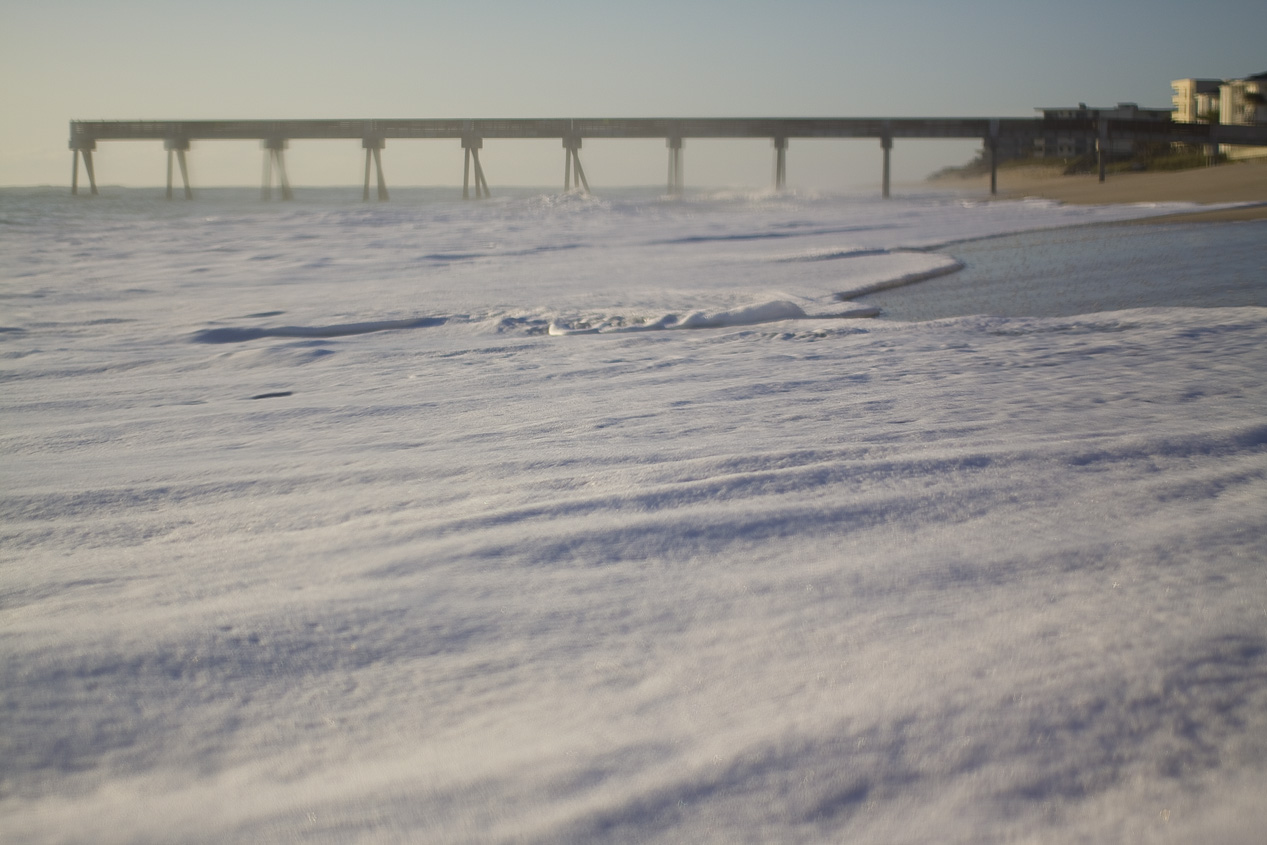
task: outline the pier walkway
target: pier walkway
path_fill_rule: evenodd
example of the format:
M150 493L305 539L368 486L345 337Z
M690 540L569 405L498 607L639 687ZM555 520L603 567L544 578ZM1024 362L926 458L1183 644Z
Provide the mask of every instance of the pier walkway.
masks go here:
M294 196L285 169L284 152L292 140L323 139L359 140L365 152L364 199L369 201L372 171L379 200L389 199L381 156L388 140L427 139L459 140L464 153L463 198L471 198L472 180L476 199L489 196L488 183L479 156L485 139L560 139L565 152L564 189L590 189L579 157L584 138L664 138L668 152L668 193L679 194L683 191L683 145L688 138L770 138L775 153L774 187L785 187L788 141L795 138L878 138L882 152L882 193L890 196L890 157L895 139L919 138L980 139L991 158L991 192L997 193L997 150L1030 147L1039 138L1074 137L1090 140L1102 152L1115 140L1178 142L1207 146L1223 144L1267 146L1267 126L1240 126L1112 119L1055 120L1040 118L615 118L473 119L126 121L71 121L69 146L73 154L72 193L77 194L81 159L93 194L98 194L92 155L100 141L133 140L162 141L167 152L167 197L173 197L173 161L178 164L185 197L192 198L186 156L192 141L259 140L264 151L262 197L271 198L275 172L283 200ZM1100 155L1100 179L1105 178L1105 154Z

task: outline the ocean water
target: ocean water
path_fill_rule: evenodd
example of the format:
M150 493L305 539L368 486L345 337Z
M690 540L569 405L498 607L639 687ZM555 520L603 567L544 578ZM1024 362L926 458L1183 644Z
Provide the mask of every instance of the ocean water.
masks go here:
M1267 222L1259 220L1217 225L1198 223L1119 227L1092 226L1024 233L955 245L951 251L965 265L963 270L928 284L902 287L864 297L867 304L881 307L883 317L902 320L926 320L973 314L1054 317L1144 307L1267 307Z
M1106 226L1182 206L1077 208L1036 201L978 203L931 193L900 198L726 191L669 199L633 188L587 197L526 190L464 203L449 189L393 190L393 202L360 204L358 189L303 191L294 203L262 203L254 190L220 190L168 204L157 191L110 188L91 200L51 189L0 189L0 830L14 842L1123 842L1258 841L1267 786L1267 421L1267 321L1255 227ZM900 309L916 297L953 304L926 320Z

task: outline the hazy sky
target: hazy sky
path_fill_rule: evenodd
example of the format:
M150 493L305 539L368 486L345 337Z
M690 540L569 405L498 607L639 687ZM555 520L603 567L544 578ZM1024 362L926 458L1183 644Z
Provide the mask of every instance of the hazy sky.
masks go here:
M70 119L682 116L1030 116L1037 105L1136 103L1169 108L1170 80L1188 76L1226 78L1267 71L1262 0L1209 0L1200 4L1162 0L1065 0L1059 3L1018 0L892 0L858 3L845 0L639 0L625 3L513 0L129 0L0 0L0 185L69 184L71 159L66 143ZM791 185L826 188L879 181L880 151L875 140L791 142L788 164ZM762 185L769 181L773 158L768 141L688 141L684 166L687 185ZM587 142L581 156L592 186L659 183L667 166L663 142ZM481 156L491 185L561 183L564 154L558 142L489 141ZM389 184L458 184L462 152L456 141L389 141L383 158ZM297 141L286 155L295 185L359 183L364 160L357 142ZM166 160L157 142L102 142L95 158L101 184L161 185ZM258 183L261 155L256 143L201 143L189 154L195 185ZM895 179L918 179L940 166L970 158L975 142L898 141L893 154Z

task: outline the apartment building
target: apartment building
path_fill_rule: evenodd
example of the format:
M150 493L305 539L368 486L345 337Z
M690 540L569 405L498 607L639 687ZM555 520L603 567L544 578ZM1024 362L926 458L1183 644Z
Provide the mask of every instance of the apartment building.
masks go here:
M1204 122L1220 112L1220 91L1223 81L1215 79L1199 79L1191 78L1171 81L1173 107L1172 116L1174 121L1187 123Z
M1220 121L1225 124L1246 125L1267 124L1267 72L1242 79L1227 80L1220 88Z
M1267 72L1243 78L1222 80L1202 79L1187 79L1175 80L1171 83L1174 107L1173 119L1178 122L1217 122L1230 125L1267 125ZM1267 148L1223 145L1219 151L1231 158L1259 157L1267 155Z

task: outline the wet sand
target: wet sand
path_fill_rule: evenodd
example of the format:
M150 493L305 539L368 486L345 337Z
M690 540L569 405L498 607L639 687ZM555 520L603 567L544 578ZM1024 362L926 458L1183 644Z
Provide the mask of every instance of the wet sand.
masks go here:
M1040 197L1066 203L1086 205L1167 202L1188 202L1206 205L1229 203L1252 203L1238 208L1187 211L1140 222L1186 222L1267 219L1267 158L1183 171L1108 174L1104 183L1099 182L1097 173L1063 176L1059 169L1039 166L1001 168L998 173L999 196L1012 199L1029 196ZM986 175L968 177L950 176L935 180L938 187L960 187L967 192L988 194L990 177Z

